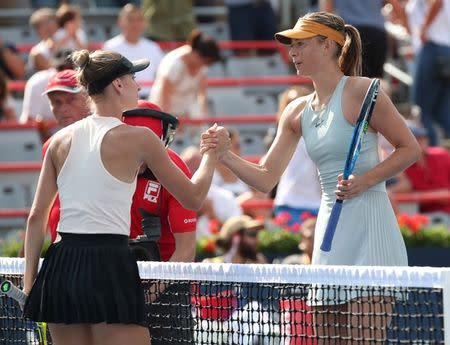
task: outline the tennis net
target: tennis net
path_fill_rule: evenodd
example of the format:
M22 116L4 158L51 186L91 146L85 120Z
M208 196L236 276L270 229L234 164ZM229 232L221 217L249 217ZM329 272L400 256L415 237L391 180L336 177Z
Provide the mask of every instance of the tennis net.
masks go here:
M189 263L157 263L139 262L139 268L142 281L145 287L149 329L152 337L152 344L263 344L295 345L340 344L450 344L450 269L407 267L356 267L334 266L264 265L244 265ZM17 302L5 296L0 296L0 344L52 344L48 331L28 320L23 320ZM8 279L20 286L25 264L22 259L0 258L0 280ZM47 332L47 340L42 336Z

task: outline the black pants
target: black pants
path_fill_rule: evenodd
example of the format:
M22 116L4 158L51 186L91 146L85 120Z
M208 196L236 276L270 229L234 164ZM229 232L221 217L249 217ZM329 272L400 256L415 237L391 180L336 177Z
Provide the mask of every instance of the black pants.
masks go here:
M386 60L388 47L387 42L387 35L385 30L374 27L362 26L358 26L357 28L360 34L362 42L362 64L363 76L371 78L379 77L380 79L383 75L384 71L383 67Z

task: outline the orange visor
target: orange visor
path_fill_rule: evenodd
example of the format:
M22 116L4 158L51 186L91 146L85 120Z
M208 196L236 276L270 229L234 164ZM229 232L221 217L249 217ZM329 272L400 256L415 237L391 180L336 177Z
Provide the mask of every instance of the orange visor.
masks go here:
M293 29L284 30L275 34L275 39L284 44L290 44L292 39L305 39L314 37L319 35L324 36L331 39L342 46L344 45L345 41L345 36L341 33L327 26L308 19L299 19Z

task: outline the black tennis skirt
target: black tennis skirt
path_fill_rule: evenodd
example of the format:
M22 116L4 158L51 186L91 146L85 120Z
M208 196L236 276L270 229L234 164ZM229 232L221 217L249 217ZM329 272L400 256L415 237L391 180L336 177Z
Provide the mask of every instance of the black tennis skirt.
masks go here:
M24 316L38 322L73 324L87 323L92 324L100 323L117 324L135 324L144 325L145 307L144 293L136 262L128 245L128 237L123 235L101 234L82 234L60 233L62 240L49 246L41 268L24 307Z

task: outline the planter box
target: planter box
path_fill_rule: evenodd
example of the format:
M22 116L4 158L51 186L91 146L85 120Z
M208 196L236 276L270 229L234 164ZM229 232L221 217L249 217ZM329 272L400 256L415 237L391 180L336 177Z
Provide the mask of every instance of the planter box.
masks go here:
M450 247L414 247L412 248L407 248L409 266L420 266L443 267L450 267Z

